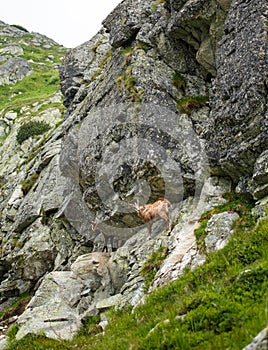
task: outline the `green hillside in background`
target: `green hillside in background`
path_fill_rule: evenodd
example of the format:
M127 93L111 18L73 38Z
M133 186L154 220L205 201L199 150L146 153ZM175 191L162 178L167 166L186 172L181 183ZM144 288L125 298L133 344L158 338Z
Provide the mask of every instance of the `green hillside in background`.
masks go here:
M0 33L0 56L1 58L0 67L5 63L5 59L12 57L16 57L16 53L12 55L12 51L7 49L13 45L21 48L24 52L18 57L30 63L33 72L15 84L4 85L0 86L0 111L4 109L7 110L19 111L24 106L36 102L40 102L51 97L54 93L60 89L60 81L57 67L66 51L64 47L43 36L28 32L19 26L13 26L15 30L12 36L7 30L7 35ZM1 33L1 28L13 28L10 26L0 26Z

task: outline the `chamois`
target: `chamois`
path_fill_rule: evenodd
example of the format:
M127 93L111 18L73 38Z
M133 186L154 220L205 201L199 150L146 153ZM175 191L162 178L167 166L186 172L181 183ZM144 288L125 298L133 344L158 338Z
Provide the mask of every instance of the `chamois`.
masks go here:
M102 235L104 239L104 245L102 249L102 252L108 252L108 241L109 237L101 231L98 227L98 223L95 221L91 221L91 225L92 231L97 232L97 234L102 234ZM114 241L114 237L112 236L110 236L111 246L112 252L114 249L113 245Z
M149 240L151 237L151 229L152 221L154 218L158 216L166 221L168 225L168 233L170 233L171 229L171 220L168 212L171 205L171 204L167 199L163 198L159 198L156 202L149 204L144 205L139 207L138 203L130 204L130 206L134 208L138 214L147 225L149 233Z

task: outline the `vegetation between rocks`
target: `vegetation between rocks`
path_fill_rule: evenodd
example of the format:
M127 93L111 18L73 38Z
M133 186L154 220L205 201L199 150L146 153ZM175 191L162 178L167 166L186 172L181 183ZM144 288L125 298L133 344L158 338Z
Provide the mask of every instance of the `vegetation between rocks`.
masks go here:
M33 136L40 135L41 135L50 129L50 125L44 121L40 121L32 120L34 121L29 121L29 122L22 125L19 129L16 137L19 144L20 144L24 141Z
M13 110L15 109L19 109L23 106L48 98L54 94L55 92L60 90L60 83L59 74L56 66L61 62L61 58L67 50L59 45L50 45L50 47L36 46L32 43L36 35L25 32L23 39L6 37L2 36L0 39L0 47L6 45L6 39L9 43L12 42L17 43L23 48L23 53L20 57L30 62L33 70L32 74L19 81L14 85L6 85L0 86L0 110L6 109L9 110L11 105Z
M227 202L212 209L207 212L203 213L200 220L200 225L195 231L196 241L199 248L200 252L206 253L205 242L205 238L207 234L206 231L206 227L209 220L213 215L221 213L226 211L231 212L235 212L241 217L237 221L234 226L235 231L243 229L248 229L255 225L256 221L256 217L251 214L251 211L254 205L253 201L251 201L242 196L238 194L230 193L226 193L222 196L227 200Z
M141 273L144 278L145 286L145 290L148 290L150 285L154 279L155 276L161 265L165 259L168 253L168 248L166 247L160 247L157 251L153 253L149 259L146 262L142 268Z
M160 4L165 2L165 0L156 0L156 1L152 3L151 10L153 14L156 10L158 6L159 4L160 6Z
M23 312L29 302L31 298L29 294L28 293L24 293L17 298L15 300L12 304L3 309L0 313L0 323L2 323L4 322L13 316L15 316Z
M178 90L182 89L184 92L184 90L186 86L186 80L180 73L176 72L175 73L172 79L172 83Z
M35 173L33 174L32 174L28 180L25 179L21 181L22 189L22 190L25 196L27 194L34 185L36 182L39 176L39 174Z
M250 210L252 204L241 198L235 197L227 203L203 215L203 221L207 220L214 213L226 210L238 210L240 217L235 230L228 244L221 250L208 255L205 263L194 270L185 270L184 275L177 280L153 292L146 300L145 304L138 306L133 312L130 307L123 310L108 312L109 324L105 329L105 334L100 334L102 330L98 325L98 320L91 318L72 342L59 342L40 336L29 335L19 341L14 341L10 343L9 349L95 349L173 349L224 350L228 349L240 350L250 342L255 335L267 325L268 279L268 219L263 219L256 226ZM164 252L163 247L161 251L154 253L155 257L148 260L147 266L154 266L156 261L160 262Z
M196 110L200 109L201 107L205 106L208 101L208 96L187 96L187 97L180 99L177 102L177 106L180 112L185 113L190 115L191 114Z
M44 69L36 69L31 75L26 77L14 85L8 85L0 86L1 97L0 100L0 109L4 109L11 106L13 110L20 110L22 106L28 105L41 100L51 97L54 93L60 89L58 71L54 70Z

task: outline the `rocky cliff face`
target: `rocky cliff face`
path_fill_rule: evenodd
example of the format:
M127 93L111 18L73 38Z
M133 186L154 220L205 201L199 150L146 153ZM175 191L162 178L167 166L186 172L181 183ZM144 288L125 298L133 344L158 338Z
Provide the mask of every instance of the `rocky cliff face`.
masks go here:
M223 193L235 191L257 201L255 213L265 217L267 194L267 1L189 0L150 1L125 0L104 20L102 30L89 41L66 54L60 67L61 84L66 110L63 124L52 132L32 160L26 159L24 169L13 175L15 160L3 168L3 176L8 177L2 189L2 203L1 234L2 238L1 301L4 306L26 291L34 295L28 307L18 320L19 330L17 338L43 330L48 337L60 339L71 339L85 316L98 314L112 306L137 305L144 296L144 279L140 272L146 260L161 247L168 247L168 253L151 286L152 290L179 277L186 267L194 268L206 261L206 256L197 246L194 232L198 227L201 214L224 202ZM172 202L173 231L167 236L164 223L158 221L153 224L152 240L146 239L147 229L130 205L138 200L141 205L154 201L160 197L166 197ZM207 228L206 249L210 252L220 249L227 243L238 214L234 212L224 212L211 218ZM34 174L38 175L26 195L18 181L31 178ZM31 67L21 66L24 75L31 74ZM16 29L3 26L5 33ZM18 48L10 48L8 52L20 52ZM23 77L8 78L11 83ZM10 120L6 112L4 120ZM7 52L4 46L1 52Z

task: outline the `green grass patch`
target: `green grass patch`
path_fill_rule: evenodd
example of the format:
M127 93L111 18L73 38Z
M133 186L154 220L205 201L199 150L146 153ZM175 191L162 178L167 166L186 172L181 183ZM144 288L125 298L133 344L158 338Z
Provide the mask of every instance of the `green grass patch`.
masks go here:
M205 106L208 101L208 96L189 96L182 99L179 99L177 102L177 106L180 112L185 113L190 115L191 114L195 111Z
M0 110L4 109L9 110L20 110L23 106L31 104L35 102L39 102L43 99L47 99L55 94L60 88L60 83L58 71L53 69L49 69L45 67L41 68L37 67L31 75L26 77L14 85L8 85L0 86Z
M173 76L172 80L172 84L179 90L184 90L186 86L186 79L178 72L176 72Z
M31 60L37 63L45 64L45 66L50 66L55 63L59 64L61 60L62 55L67 51L63 48L58 46L52 46L48 49L41 46L27 45L21 45L24 51L24 53L21 57L27 60ZM50 56L51 58L53 54L53 59L49 59Z
M21 349L34 350L63 350L68 349L68 345L67 342L61 341L57 341L50 339L49 339L42 335L34 335L30 334L26 336L23 339L18 342L16 340L10 341L8 346L7 349L10 350L17 350Z
M98 47L104 42L101 40L100 40L96 42L95 45L92 46L91 50L93 54L94 58L96 55Z
M31 175L29 179L25 180L27 179L22 180L21 182L22 188L22 192L23 190L24 195L26 195L34 185L39 177L39 174L37 173L35 173Z
M155 252L153 252L149 259L146 261L141 270L141 274L144 278L145 285L145 289L148 290L150 285L154 279L155 276L157 272L161 266L167 255L168 251L169 250L165 247L161 247Z
M142 101L142 98L144 91L143 89L137 90L136 87L136 81L132 74L132 66L129 66L125 71L123 74L119 75L116 79L117 90L120 92L125 90L128 95L128 98L130 102L134 102L139 103Z
M35 37L35 35L30 33L25 32L22 38L0 37L0 45L4 45L8 44L17 43L23 48L24 54L20 57L31 62L30 63L34 72L20 81L13 85L8 85L0 86L0 110L4 109L11 110L19 109L23 106L51 97L55 92L60 90L60 81L58 71L55 66L55 64L59 64L63 55L67 52L64 47L57 45L52 45L48 48L41 46L36 46L32 44L32 41ZM23 30L23 29L16 26L20 29Z
M140 41L136 44L135 49L136 50L144 50L146 52L150 49L149 45L146 43Z
M228 192L224 194L223 193L223 198L226 199L226 203L220 205L202 214L201 219L209 219L215 214L217 214L226 211L232 212L236 212L242 217L249 217L249 215L251 211L255 204L251 199L249 199L242 195L234 193ZM255 224L255 222L252 223Z
M213 210L216 211L235 207L240 213L241 218L228 244L221 250L208 255L205 263L192 271L186 269L183 275L175 281L157 290L147 298L145 304L139 306L133 311L129 308L117 311L110 311L108 317L110 322L103 335L98 334L98 320L93 319L86 325L72 342L58 342L39 337L29 336L13 345L10 349L88 349L105 350L146 349L221 350L240 350L248 344L268 323L267 307L268 295L268 219L264 219L254 226L250 211L252 204L240 197L227 195L233 197L231 201ZM144 268L148 276L156 269L164 251L158 251L149 259Z
M200 253L204 254L206 253L205 238L207 234L206 232L207 222L208 224L208 219L205 219L201 220L200 226L196 229L194 233L196 238L196 242Z
M5 308L0 312L0 321L11 317L17 314L19 314L23 311L30 300L31 297L30 297L28 293L23 293L25 294L20 295L12 304Z
M205 240L206 234L207 236L206 230L207 224L209 220L213 215L218 214L224 212L236 212L240 217L234 225L234 231L238 230L251 229L256 223L256 217L251 214L251 211L254 206L254 202L238 194L232 193L226 193L222 196L227 200L227 202L212 209L202 214L200 221L200 225L195 231L196 241L199 249L201 253L206 254Z

